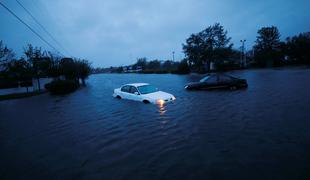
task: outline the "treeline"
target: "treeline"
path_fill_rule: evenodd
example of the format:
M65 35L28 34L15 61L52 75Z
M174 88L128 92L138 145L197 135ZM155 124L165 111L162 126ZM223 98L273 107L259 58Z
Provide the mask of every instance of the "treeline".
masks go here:
M187 61L191 67L191 69L199 72L210 71L212 63L214 65L216 70L229 70L238 67L242 68L251 67L276 67L286 65L310 65L310 32L302 33L293 37L289 37L284 41L280 41L280 33L277 27L273 26L269 27L264 27L258 30L257 34L257 38L252 49L246 52L239 51L233 49L233 45L227 31L218 23L213 25L198 33L192 35L187 39L185 44L183 44L183 48Z
M159 73L157 74L164 73L172 73L179 74L188 73L190 70L188 64L184 61L178 62L170 60L154 60L148 61L147 58L139 58L135 64L131 65L132 69L141 69L141 73Z
M163 74L167 73L180 74L186 74L190 72L190 69L187 62L184 60L180 61L164 60L152 60L148 61L147 58L143 57L145 58L138 58L135 64L134 64L127 66L114 67L106 68L98 68L94 69L93 73L144 73L151 74L149 73Z
M10 88L20 86L27 87L32 85L32 79L36 79L38 84L39 92L41 88L39 79L47 77L52 78L56 81L69 81L73 82L77 87L80 83L80 80L85 86L85 80L91 72L91 67L89 61L83 59L71 58L67 58L51 52L42 50L40 47L34 47L30 44L24 48L23 56L18 58L16 56L12 49L8 48L1 40L0 43L0 88Z
M273 26L269 27L263 27L258 30L256 40L252 48L245 52L244 46L239 47L241 49L235 48L227 32L221 24L217 23L197 33L191 34L182 45L185 58L180 62L175 62L170 60L164 61L157 60L147 61L146 58L139 58L135 64L128 66L104 68L98 68L94 70L94 73L120 73L124 72L147 73L172 73L185 74L191 72L203 73L213 71L221 71L248 68L254 68L277 67L287 65L310 65L310 32L306 32L292 37L288 37L283 41L280 40L281 35L277 27Z

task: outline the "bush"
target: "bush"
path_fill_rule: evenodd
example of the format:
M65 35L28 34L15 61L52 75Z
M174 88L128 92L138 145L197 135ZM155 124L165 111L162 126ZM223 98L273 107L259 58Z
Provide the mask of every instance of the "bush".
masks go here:
M54 80L56 81L52 81L52 82L45 85L45 88L51 92L52 94L63 95L61 94L66 94L70 93L74 91L79 87L79 83L75 81L71 80Z

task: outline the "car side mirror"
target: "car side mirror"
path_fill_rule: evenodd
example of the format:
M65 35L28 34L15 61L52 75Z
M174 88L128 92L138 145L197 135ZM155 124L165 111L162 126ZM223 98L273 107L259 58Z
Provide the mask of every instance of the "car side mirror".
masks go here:
M134 92L135 95L139 95L139 93L138 92Z

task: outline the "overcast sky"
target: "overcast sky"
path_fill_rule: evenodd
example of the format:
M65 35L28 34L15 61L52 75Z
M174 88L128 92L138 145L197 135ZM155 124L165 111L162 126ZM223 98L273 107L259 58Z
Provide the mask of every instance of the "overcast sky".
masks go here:
M94 67L104 67L133 64L138 57L146 57L150 59L172 59L172 51L176 52L176 60L180 60L184 55L182 51L182 45L190 34L198 32L219 21L229 33L235 48L240 48L240 39L247 39L247 49L253 46L259 27L275 25L280 29L282 39L303 32L310 31L310 15L309 10L310 0L233 0L116 0L19 0L45 27L64 47L66 51L57 45L31 18L14 0L0 0L65 55L88 59L92 62ZM47 50L52 50L14 17L0 6L0 39L20 56L25 45L30 43L36 46L41 46Z

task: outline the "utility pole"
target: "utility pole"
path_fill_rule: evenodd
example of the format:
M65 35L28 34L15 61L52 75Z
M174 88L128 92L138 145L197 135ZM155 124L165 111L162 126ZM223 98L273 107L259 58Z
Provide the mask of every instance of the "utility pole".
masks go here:
M240 63L241 67L245 67L246 65L245 49L245 44L246 40L244 39L245 40L240 40L241 44L242 42L241 51L242 51Z
M175 60L175 55L174 57L175 53L174 51L172 52L173 58L173 63Z

